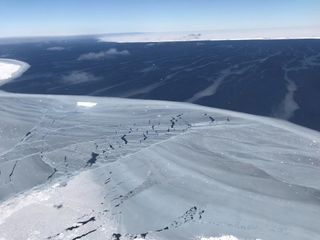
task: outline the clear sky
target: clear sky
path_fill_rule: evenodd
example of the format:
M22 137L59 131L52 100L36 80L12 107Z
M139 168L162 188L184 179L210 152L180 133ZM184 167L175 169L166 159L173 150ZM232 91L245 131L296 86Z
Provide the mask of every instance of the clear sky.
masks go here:
M158 32L181 31L192 31L226 29L286 28L320 27L320 0L0 0L0 37L18 36L68 35L123 32Z

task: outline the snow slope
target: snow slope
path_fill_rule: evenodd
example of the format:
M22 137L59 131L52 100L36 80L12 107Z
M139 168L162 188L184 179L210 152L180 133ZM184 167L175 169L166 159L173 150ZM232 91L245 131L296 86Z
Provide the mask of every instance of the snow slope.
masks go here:
M0 240L23 239L206 239L261 239L265 240L276 239L320 239L319 221L320 207L320 133L282 121L183 103L106 98L28 95L0 93L0 200Z

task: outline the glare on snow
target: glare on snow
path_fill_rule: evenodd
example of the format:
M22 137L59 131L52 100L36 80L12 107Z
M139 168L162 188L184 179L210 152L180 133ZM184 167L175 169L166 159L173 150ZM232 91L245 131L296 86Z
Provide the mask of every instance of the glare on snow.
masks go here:
M98 104L95 102L77 102L77 106L82 107L86 107L90 108L95 106Z

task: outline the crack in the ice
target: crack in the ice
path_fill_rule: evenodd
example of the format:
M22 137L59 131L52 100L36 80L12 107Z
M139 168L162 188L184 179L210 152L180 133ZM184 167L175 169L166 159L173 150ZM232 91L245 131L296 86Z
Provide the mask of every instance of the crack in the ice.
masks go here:
M74 240L80 239L92 233L97 231L97 229L93 229L95 230L92 230L86 233L81 235L74 238L71 239Z
M58 170L55 168L54 168L52 173L47 177L47 180L51 179L55 174Z
M83 221L79 221L75 224L72 226L65 229L65 231L73 231L73 230L85 225L89 223L89 222L93 222L97 220L96 219L95 217L92 217L88 219ZM63 233L61 232L52 236L47 237L47 239L52 239L57 237ZM91 231L87 234L79 236L76 238L74 239L79 239L97 230L96 228L94 231Z
M11 182L12 181L12 177L13 175L18 162L19 161L15 161L15 162L11 171L9 175L9 181Z

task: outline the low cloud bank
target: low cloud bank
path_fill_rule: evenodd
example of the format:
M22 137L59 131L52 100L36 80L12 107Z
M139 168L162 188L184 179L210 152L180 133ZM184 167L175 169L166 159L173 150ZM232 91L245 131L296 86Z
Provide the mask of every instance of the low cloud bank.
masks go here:
M68 84L78 84L88 82L101 80L101 77L98 77L90 73L86 72L78 71L74 71L67 75L62 76L63 83L64 82Z
M61 51L65 49L64 47L50 47L46 49L49 51Z
M130 52L128 50L124 50L120 51L115 48L112 48L106 51L95 52L91 52L86 54L81 55L78 59L79 61L86 60L96 60L103 59L111 57L120 56L125 56L130 55Z

